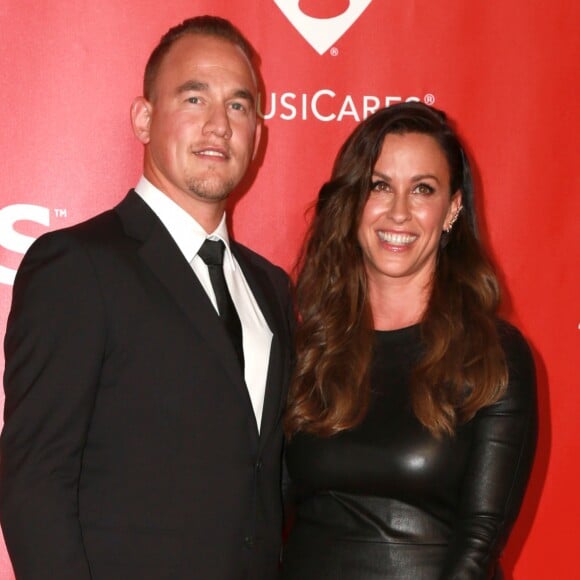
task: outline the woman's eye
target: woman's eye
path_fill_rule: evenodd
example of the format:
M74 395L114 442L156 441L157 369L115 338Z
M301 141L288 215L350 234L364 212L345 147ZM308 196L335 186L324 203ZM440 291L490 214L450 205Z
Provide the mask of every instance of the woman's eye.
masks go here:
M431 186L422 182L415 187L414 192L417 193L421 195L430 195L435 192L435 189Z
M371 191L377 191L379 192L388 191L389 187L387 183L383 181L377 181L372 183L371 184Z

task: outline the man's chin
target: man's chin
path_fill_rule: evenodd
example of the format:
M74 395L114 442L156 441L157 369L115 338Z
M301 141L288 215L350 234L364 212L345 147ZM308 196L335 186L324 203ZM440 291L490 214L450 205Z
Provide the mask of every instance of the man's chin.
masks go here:
M201 182L197 181L189 184L188 188L191 194L196 198L205 200L209 202L220 202L226 200L234 189L234 184L230 183L211 183L207 181Z

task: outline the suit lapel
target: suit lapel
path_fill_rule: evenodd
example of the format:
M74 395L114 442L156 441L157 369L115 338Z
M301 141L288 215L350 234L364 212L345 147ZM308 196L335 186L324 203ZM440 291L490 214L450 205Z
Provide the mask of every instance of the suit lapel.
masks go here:
M234 384L245 391L247 399L247 390L237 362L235 351L219 318L201 284L168 232L146 203L134 192L130 192L126 198L117 206L116 210L121 218L127 234L141 241L142 245L138 251L140 257L164 287L193 325L205 344L215 352L217 363L225 369Z
M240 249L239 245L232 243L232 250L244 273L246 279L270 329L273 333L268 368L264 404L260 432L260 447L262 447L278 420L284 403L283 399L284 369L289 366L285 359L287 350L287 324L279 303L276 298L276 291L271 283L267 272L248 259Z

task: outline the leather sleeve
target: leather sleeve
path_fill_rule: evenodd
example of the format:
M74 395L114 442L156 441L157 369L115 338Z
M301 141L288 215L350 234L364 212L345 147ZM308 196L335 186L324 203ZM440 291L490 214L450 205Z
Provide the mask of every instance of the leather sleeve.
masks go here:
M496 564L520 508L531 470L536 445L537 431L536 383L534 363L529 347L516 329L505 324L500 330L509 368L509 382L506 394L501 400L479 412L474 419L474 438L463 486L460 507L448 555L440 580L474 580L494 578Z
M84 549L78 515L78 488L82 454L96 392L105 339L104 318L98 284L87 254L68 234L61 232L46 235L35 243L24 258L16 279L5 341L5 425L0 442L0 517L7 547L18 580L44 580L48 577L64 580L85 580L91 577Z

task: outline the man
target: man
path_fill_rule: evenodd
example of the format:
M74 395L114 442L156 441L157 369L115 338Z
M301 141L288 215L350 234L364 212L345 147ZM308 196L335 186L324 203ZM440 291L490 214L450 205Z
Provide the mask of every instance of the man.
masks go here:
M280 421L290 367L291 311L287 275L262 258L229 239L225 221L225 201L243 177L257 149L260 133L256 112L257 86L250 45L229 22L210 16L191 19L169 31L152 54L146 68L143 95L130 108L134 133L144 146L144 176L117 207L80 225L44 236L33 245L23 261L17 277L5 343L5 426L1 441L0 512L5 539L18 579L35 580L197 580L268 579L276 577L281 535L280 471L282 439ZM206 246L224 250L223 263L216 266L204 253Z

